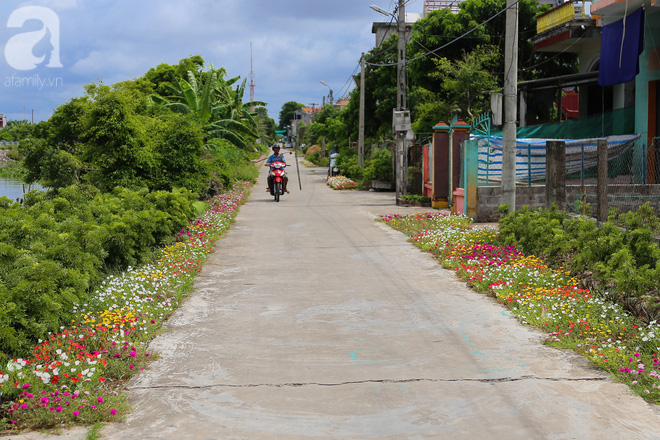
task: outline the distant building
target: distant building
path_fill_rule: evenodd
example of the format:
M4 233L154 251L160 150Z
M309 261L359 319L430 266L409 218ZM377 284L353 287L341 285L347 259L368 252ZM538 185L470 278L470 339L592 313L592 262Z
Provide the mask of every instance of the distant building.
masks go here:
M7 117L4 115L0 114L0 129L4 129L7 125Z
M392 35L397 32L397 23L393 16L389 22L374 22L372 25L372 33L375 34L375 47L378 47ZM408 38L412 24L416 22L422 18L422 14L416 13L406 13L407 37Z
M350 98L348 97L342 97L335 101L334 106L336 108L342 109L343 110L349 104L350 100Z
M303 126L309 126L313 120L315 115L320 112L322 108L307 107L303 107L294 113L294 118L291 122L291 132L297 135L300 133L300 128Z
M444 9L450 9L453 14L459 11L459 5L463 0L425 0L423 12L423 16L425 16L430 12L437 10Z

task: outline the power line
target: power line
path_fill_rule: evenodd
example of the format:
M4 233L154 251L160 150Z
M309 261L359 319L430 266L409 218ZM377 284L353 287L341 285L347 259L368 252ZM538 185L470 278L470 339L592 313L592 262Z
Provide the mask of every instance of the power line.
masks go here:
M437 52L460 40L486 24L506 11L511 8L518 5L520 0L516 0L515 2L500 11L480 24L474 27L460 36L449 42L433 50L427 52L414 58L405 61L406 64L428 56ZM366 63L372 66L385 67L395 66L399 63Z

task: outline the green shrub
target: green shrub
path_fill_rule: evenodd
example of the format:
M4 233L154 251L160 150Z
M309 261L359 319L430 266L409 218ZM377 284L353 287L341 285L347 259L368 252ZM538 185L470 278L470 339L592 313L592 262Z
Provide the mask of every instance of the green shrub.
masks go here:
M417 201L427 203L431 203L431 198L430 198L426 196L414 194L408 194L400 196L400 200Z
M554 208L550 210L526 208L504 215L500 220L500 239L504 245L515 245L527 253L540 256L556 267L564 267L591 289L609 292L620 299L625 306L640 303L628 299L635 298L643 301L643 308L660 310L660 248L655 240L658 221L647 203L636 212L627 213L617 217L613 215L600 227L594 222L585 217L570 217Z
M370 160L365 165L364 175L362 180L364 183L368 183L374 180L385 181L393 181L393 174L392 153L386 149L373 150Z
M195 216L193 192L186 190L148 192L117 188L111 193L100 194L94 187L72 186L56 191L29 193L25 207L0 197L0 359L26 355L37 339L45 339L48 332L57 332L61 326L71 320L75 304L83 302L107 274L147 261L155 248L168 241Z
M363 178L364 174L364 168L358 165L358 158L356 154L349 154L342 152L339 157L338 163L340 174L345 176L356 182L361 182Z
M20 161L24 158L16 149L12 149L7 151L7 157L12 160L16 161Z

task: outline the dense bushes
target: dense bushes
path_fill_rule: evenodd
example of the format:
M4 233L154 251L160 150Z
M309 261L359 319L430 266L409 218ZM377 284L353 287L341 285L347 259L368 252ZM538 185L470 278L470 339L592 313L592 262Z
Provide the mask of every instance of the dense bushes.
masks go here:
M366 164L364 172L363 181L366 183L373 180L384 181L393 181L393 162L392 153L387 149L383 148L372 151L370 159Z
M370 153L366 158L364 167L359 167L357 154L354 149L341 149L338 163L341 174L353 180L361 182L368 186L373 180L386 181L393 181L393 162L392 153L386 148L376 149L372 149Z
M600 227L594 222L584 217L571 217L555 209L549 210L526 208L504 216L500 220L500 237L504 244L517 246L526 253L538 255L557 266L563 266L581 279L586 286L608 294L639 316L653 320L660 309L660 248L654 240L653 224L657 226L658 222L647 202L635 213L629 213L619 216L611 215L609 220Z
M56 192L42 193L34 192L27 194L25 207L0 197L0 359L25 355L35 342L71 320L73 305L85 300L90 291L96 287L105 275L145 261L154 249L186 225L194 217L193 194L187 190L159 191L150 193L145 190L135 191L119 188L110 193L101 193L93 187L71 186Z
M37 124L13 124L12 138L20 141L17 151L22 159L23 180L28 183L36 182L52 190L47 193L27 193L25 207L0 198L0 359L24 355L34 343L70 320L75 305L81 303L106 275L143 262L158 248L183 228L195 215L193 200L217 195L237 181L256 180L259 173L250 159L257 154L258 121L250 110L257 102L242 103L244 84L234 90L232 85L239 77L224 81L224 69L202 72L202 57L193 57L178 66L161 65L141 78L108 86L100 82L85 86L86 96L75 98L55 109L51 119ZM207 84L209 88L187 90L180 96L154 98L154 91L171 88L170 80L177 84Z

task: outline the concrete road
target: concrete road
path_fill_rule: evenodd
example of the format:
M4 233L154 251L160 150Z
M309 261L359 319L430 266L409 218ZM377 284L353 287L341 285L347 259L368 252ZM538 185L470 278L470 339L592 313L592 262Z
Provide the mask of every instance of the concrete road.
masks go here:
M406 242L406 236L374 221L376 215L397 212L413 212L412 208L396 208L392 193L331 191L325 184L325 169L301 169L303 191L299 191L294 167L289 169L291 193L277 203L266 193L264 173L227 236L221 240L196 281L195 291L167 324L167 331L153 342L151 349L161 353L160 359L129 383L135 411L121 423L107 426L102 432L102 439L632 439L660 438L660 417L655 409L579 357L541 345L544 334L524 327L493 300L472 291L430 257Z

